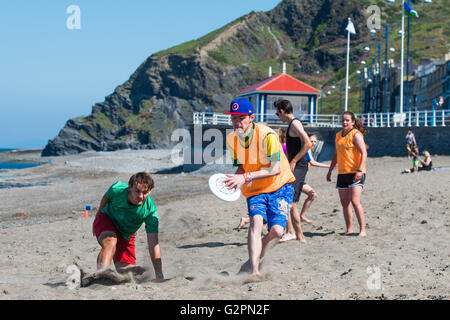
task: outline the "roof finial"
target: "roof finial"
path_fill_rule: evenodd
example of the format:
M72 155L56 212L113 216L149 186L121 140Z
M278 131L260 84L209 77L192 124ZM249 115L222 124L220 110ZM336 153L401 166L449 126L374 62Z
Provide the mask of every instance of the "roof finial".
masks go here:
M283 62L283 66L282 73L285 74L286 74L286 64L287 63Z
M273 67L269 66L268 77L271 77L272 75L272 68Z

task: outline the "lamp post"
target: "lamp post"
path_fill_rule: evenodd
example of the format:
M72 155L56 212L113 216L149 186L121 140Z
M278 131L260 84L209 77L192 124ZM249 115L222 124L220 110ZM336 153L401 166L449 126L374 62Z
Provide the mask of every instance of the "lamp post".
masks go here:
M403 92L404 88L403 87L404 67L404 19L404 14L403 5L404 1L402 0L402 9L401 7L402 13L402 18L401 37L401 66L400 85L400 106L399 110L402 115L403 112ZM403 126L403 121L402 124Z

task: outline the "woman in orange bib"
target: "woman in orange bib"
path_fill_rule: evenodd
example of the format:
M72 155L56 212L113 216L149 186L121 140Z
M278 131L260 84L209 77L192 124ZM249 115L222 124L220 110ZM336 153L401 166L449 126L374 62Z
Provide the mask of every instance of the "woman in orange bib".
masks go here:
M359 236L366 236L365 226L364 211L360 201L361 195L365 180L367 152L364 137L366 130L360 121L356 119L352 112L347 111L342 114L342 125L343 129L336 134L335 141L335 151L327 176L327 181L331 181L331 175L332 171L337 164L338 170L337 186L345 220L346 226L346 235L353 234L353 227L352 222L353 218L352 207L354 208L360 228Z

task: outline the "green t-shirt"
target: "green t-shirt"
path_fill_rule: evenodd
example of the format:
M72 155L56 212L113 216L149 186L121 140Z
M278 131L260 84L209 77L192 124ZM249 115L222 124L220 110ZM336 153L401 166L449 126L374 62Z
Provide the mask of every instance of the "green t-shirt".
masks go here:
M128 197L128 183L117 181L109 188L105 195L108 201L102 212L108 215L119 232L125 239L129 240L131 237L141 226L145 221L147 233L158 233L159 219L156 206L149 194L146 199L140 206L130 204L127 199Z

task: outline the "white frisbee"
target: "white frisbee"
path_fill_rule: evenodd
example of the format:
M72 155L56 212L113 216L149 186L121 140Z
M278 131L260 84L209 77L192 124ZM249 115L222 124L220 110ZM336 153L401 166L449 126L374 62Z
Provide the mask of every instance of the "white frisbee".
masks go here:
M234 201L238 200L241 194L241 192L239 188L238 190L232 189L228 189L223 182L224 180L229 178L224 174L220 173L212 175L209 179L209 187L212 193L220 199L226 201Z

